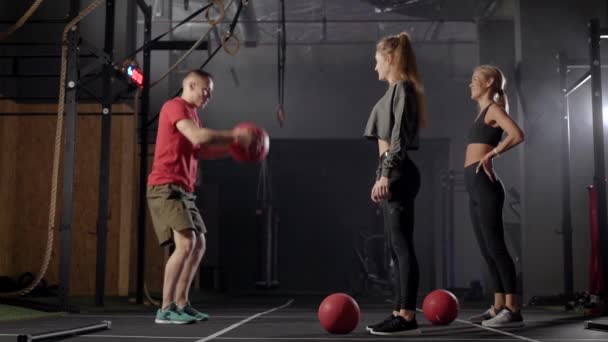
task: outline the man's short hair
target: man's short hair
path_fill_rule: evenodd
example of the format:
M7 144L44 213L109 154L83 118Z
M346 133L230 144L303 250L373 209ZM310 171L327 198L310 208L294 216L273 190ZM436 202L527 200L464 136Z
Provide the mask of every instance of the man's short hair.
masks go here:
M210 80L213 80L213 76L209 73L205 71L198 69L194 69L190 71L185 75L184 79L186 79L192 76L198 76L202 78L206 78Z

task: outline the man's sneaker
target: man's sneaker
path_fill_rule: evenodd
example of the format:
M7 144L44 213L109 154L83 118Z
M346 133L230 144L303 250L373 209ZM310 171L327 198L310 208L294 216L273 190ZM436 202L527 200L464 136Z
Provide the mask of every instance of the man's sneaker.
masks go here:
M415 318L410 321L407 320L401 316L396 316L388 322L381 326L376 329L373 329L369 332L374 335L387 336L395 336L416 335L421 334L421 332Z
M395 316L392 314L386 318L382 321L378 323L371 325L366 326L366 330L369 332L373 331L372 330L380 328L383 325L387 323L392 320Z
M169 307L165 310L159 309L156 314L155 323L162 324L187 324L192 323L196 321L196 319L179 309L175 303L171 303Z
M498 328L509 327L519 327L524 326L523 318L520 311L514 312L511 311L507 308L503 308L496 316L490 319L482 321L482 325L486 327Z
M198 321L205 321L209 319L209 315L200 312L192 307L189 300L184 308L180 308L181 311L193 317Z
M482 313L482 314L469 317L469 321L472 323L477 324L481 324L483 321L488 320L496 316L496 313L500 311L496 309L493 305L489 309Z

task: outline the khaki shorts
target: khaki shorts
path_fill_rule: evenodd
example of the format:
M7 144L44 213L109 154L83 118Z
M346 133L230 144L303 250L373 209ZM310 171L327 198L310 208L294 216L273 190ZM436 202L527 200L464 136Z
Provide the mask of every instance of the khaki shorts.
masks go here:
M173 230L178 231L193 229L200 234L207 232L204 222L198 209L195 203L196 196L191 193L186 192L182 187L174 184L166 184L162 185L153 185L147 187L147 200L154 228L156 234L160 245L163 246L173 243Z

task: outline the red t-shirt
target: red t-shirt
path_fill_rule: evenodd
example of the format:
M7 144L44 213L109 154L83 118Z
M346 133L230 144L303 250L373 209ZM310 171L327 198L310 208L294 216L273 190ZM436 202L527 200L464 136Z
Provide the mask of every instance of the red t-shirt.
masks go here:
M197 174L198 160L197 156L200 151L199 145L194 145L176 128L176 123L183 119L191 119L198 127L202 127L194 105L190 104L180 97L176 97L164 103L161 108L152 170L148 178L148 185L176 184L181 186L188 192L193 192Z

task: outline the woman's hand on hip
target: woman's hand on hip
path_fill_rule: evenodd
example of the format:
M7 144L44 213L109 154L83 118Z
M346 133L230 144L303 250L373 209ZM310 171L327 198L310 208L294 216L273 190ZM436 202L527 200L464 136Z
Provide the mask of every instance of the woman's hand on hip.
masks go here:
M483 168L483 170L493 183L495 181L495 177L493 169L493 164L492 160L494 156L494 154L492 153L488 153L480 160L478 166L477 164L476 173L480 172L480 168Z

